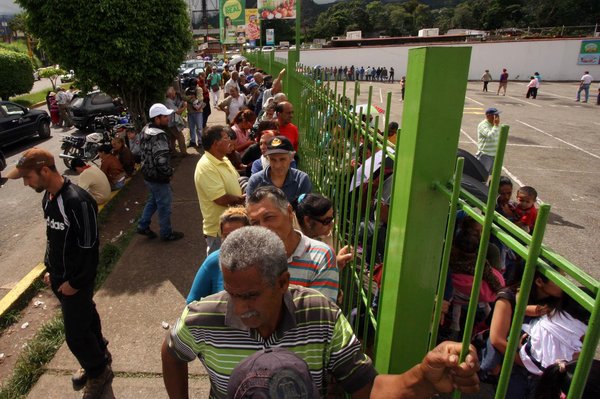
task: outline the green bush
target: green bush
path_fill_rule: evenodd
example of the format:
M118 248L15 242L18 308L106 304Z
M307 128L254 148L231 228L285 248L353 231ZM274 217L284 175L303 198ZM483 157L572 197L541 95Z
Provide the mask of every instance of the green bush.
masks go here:
M32 89L34 81L33 74L33 68L29 58L24 54L9 50L0 49L0 98L6 100L10 97L15 95L29 92Z

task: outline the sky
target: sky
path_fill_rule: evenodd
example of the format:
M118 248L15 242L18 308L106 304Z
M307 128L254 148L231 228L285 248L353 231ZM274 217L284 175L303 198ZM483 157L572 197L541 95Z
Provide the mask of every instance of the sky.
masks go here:
M20 12L20 7L12 0L0 0L0 15L12 14L16 14Z

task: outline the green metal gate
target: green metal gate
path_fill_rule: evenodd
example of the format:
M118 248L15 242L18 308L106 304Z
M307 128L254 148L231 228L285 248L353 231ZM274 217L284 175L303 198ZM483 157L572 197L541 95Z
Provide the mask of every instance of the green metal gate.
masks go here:
M276 59L273 52L246 54L251 62L274 76L286 67L284 90L295 107L295 121L300 131L300 167L310 175L315 190L333 199L337 215L334 230L335 245L339 248L348 244L355 248L355 261L342 272L343 308L364 348L374 359L377 370L382 373L400 373L417 364L436 342L457 211L462 210L483 225L473 286L464 329L462 360L466 356L473 326L488 244L492 235L526 261L496 396L504 399L518 343L528 295L536 270L554 282L592 314L568 397L574 399L581 397L600 337L598 281L542 244L550 206L541 204L533 236L528 234L494 211L498 186L509 127L502 126L500 144L489 186L488 200L485 204L461 188L463 159L456 159L471 49L467 47L443 48L427 47L410 50L407 75L411 83L406 93L401 131L396 146L388 142L389 111L393 97L388 93L385 116L371 112L372 87L369 88L368 105L355 113L360 82L338 81L324 71L299 64L299 52L290 52L287 59ZM393 160L393 187L389 205L382 198L387 159ZM383 251L377 251L382 230L388 232ZM377 169L376 156L369 157L369 152L381 155L381 166ZM380 284L373 283L382 268L383 276ZM577 287L589 288L592 297Z

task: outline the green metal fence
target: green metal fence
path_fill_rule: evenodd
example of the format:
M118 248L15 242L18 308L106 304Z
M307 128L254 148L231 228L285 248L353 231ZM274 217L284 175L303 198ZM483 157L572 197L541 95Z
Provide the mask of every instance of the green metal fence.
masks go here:
M250 62L275 76L285 67L284 91L295 107L295 121L300 130L300 168L309 173L315 190L333 199L336 212L334 239L336 248L351 244L355 253L354 261L342 271L343 308L366 352L372 356L379 373L396 373L405 371L421 360L425 353L437 343L442 300L448 269L457 212L461 210L482 224L482 236L479 247L473 286L464 329L462 359L466 356L471 338L489 239L494 236L526 262L495 398L505 398L532 281L536 270L554 282L592 314L568 397L576 399L581 397L600 336L600 307L599 282L542 244L550 206L545 204L540 207L533 236L529 235L495 211L496 196L509 127L501 128L500 144L489 186L488 200L485 204L461 187L463 159L456 159L471 48L427 48L410 50L407 75L412 83L406 93L401 131L395 146L388 141L388 127L392 95L388 94L385 114L381 115L371 107L372 87L368 89L368 102L359 112L356 106L361 87L360 82L327 80L322 70L299 65L299 52L289 52L287 60L275 58L274 53L247 53ZM386 177L391 183L391 200L382 197ZM585 293L578 286L589 288L592 296Z

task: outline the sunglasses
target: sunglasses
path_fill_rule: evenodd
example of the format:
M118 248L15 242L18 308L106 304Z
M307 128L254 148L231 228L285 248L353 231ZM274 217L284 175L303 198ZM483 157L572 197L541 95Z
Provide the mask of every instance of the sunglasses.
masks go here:
M326 226L330 225L334 222L335 218L335 214L333 217L329 217L324 219L312 218L311 219L318 222L323 225Z

